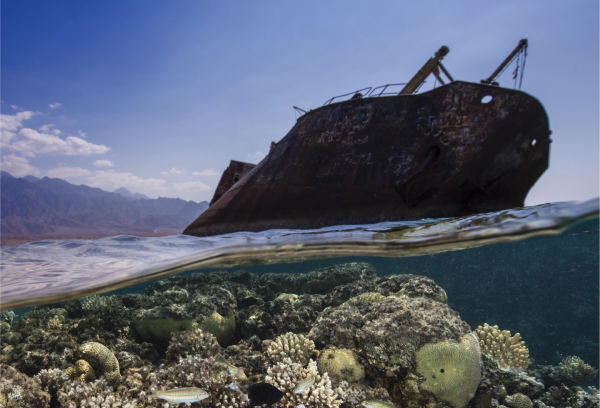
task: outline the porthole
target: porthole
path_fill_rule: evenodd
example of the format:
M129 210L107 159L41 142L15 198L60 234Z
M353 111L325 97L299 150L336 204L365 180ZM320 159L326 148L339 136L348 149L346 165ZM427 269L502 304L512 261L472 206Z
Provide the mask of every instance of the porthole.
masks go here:
M486 104L490 102L493 98L491 95L487 95L485 96L481 99L481 103Z

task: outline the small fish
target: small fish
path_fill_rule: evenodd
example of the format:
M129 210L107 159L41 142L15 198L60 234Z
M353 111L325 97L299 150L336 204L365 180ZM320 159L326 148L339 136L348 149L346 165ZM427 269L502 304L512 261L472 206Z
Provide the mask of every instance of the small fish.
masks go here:
M171 403L192 403L200 401L205 399L209 397L209 393L201 389L194 387L190 387L186 388L177 388L165 391L154 391L150 397L153 398L163 399L164 400Z
M274 386L270 384L262 382L264 383L257 383L249 386L247 390L248 394L247 395L250 403L250 407L261 406L265 404L269 406L279 401L284 397L284 393Z
M369 408L397 408L393 404L386 402L378 400L367 400L369 401L364 401L361 403L364 407Z
M315 380L315 376L309 376L304 379L298 382L295 387L294 392L295 394L302 393L307 390L314 384Z
M246 377L243 368L238 368L232 365L223 357L219 355L215 358L217 363L227 368L228 372L234 376L239 379L245 379Z

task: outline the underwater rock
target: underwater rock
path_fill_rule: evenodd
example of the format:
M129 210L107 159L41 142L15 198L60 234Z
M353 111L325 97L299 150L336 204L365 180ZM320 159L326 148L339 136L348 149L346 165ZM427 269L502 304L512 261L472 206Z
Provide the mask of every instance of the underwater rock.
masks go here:
M597 374L597 370L596 370L588 364L587 364L577 356L569 356L564 358L559 365L559 369L561 374L568 379L578 384L593 380Z
M314 340L318 348L330 343L338 347L354 350L373 368L383 373L402 369L409 370L415 367L414 354L418 348L427 343L446 340L458 341L463 335L470 332L469 326L460 319L459 315L445 304L423 297L408 298L387 297L383 300L371 303L361 307L346 305L326 309L313 326L308 337Z
M270 343L267 349L267 354L270 360L275 363L282 362L286 359L290 359L294 363L298 363L305 365L309 360L315 348L314 342L301 334L296 334L289 332L285 334L278 336L275 340Z
M595 408L600 406L600 395L597 390L592 387L590 389L593 393L587 393L579 387L568 387L563 384L560 386L552 386L537 399L533 401L536 407L548 406L558 408Z
M379 293L373 292L367 292L360 295L351 298L344 303L348 305L360 307L378 301L382 300L386 297Z
M100 373L105 377L107 382L112 386L116 386L120 383L121 379L119 368L119 364L117 359L110 349L100 343L94 342L83 343L80 349L85 359Z
M482 370L482 378L475 399L482 398L486 394L501 402L510 395L520 393L526 395L533 401L541 395L545 387L544 383L539 379L532 376L527 372L520 370L508 370L500 368L499 364L489 356L482 354L483 367Z
M506 330L500 331L497 326L489 326L486 322L483 327L479 326L475 331L479 341L482 353L488 355L499 363L500 367L504 369L521 369L526 370L529 365L529 351L525 344L521 339L518 333L511 337L510 332Z
M166 352L167 359L170 361L177 361L188 356L195 355L204 358L206 358L218 355L222 351L217 340L211 333L204 332L200 329L196 329L192 331L176 332L172 334L172 338Z
M364 368L359 362L355 353L347 349L327 349L320 353L317 363L318 370L321 375L327 373L332 378L347 381L351 383L361 381L365 376L365 372Z
M42 390L38 382L31 378L21 373L16 369L10 366L4 364L0 364L0 394L4 397L5 407L9 407L13 406L18 407L22 406L27 407L49 407L51 397L49 393Z
M266 376L265 381L275 386L284 393L283 399L274 406L279 407L297 407L302 405L313 408L338 408L342 402L338 397L337 393L333 390L331 380L327 374L319 375L315 361L310 360L307 367L303 368L301 364L293 363L289 360L285 362L281 362L276 365L269 368ZM310 388L299 394L293 393L297 383L310 376L316 377L314 383Z
M471 333L467 333L459 343L447 341L426 344L416 352L416 371L425 378L420 387L434 394L437 400L452 404L457 408L461 408L467 405L474 395L481 379L481 352L477 337Z
M266 273L260 277L261 281L265 283L273 290L277 292L290 293L299 292L303 294L326 294L332 289L337 286L357 281L376 279L376 271L374 267L367 263L359 262L336 265L319 269L309 273L295 274Z

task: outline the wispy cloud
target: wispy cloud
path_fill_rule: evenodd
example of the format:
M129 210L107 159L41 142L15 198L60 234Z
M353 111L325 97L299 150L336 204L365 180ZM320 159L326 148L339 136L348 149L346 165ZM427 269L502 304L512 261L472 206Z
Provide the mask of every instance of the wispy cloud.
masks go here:
M163 175L176 174L185 174L185 170L181 169L177 169L173 167L171 170L167 171L163 171L162 173Z
M78 133L80 137L84 138L88 137L86 136L88 135L81 130L79 130Z
M109 160L95 160L93 164L98 167L112 167L115 165Z
M44 133L52 133L55 135L60 135L62 132L60 130L56 129L51 129L49 128L56 126L53 124L47 124L42 126L38 129L40 130Z
M0 164L0 168L5 171L16 177L21 177L27 175L33 175L40 174L39 169L29 164L28 159L12 154L3 156L3 160Z
M51 104L48 106L52 109L54 109L61 108L63 106L62 103L57 102L57 103Z
M57 135L45 133L40 133L33 129L23 128L19 132L12 143L8 146L10 150L20 153L27 157L34 157L37 155L87 155L104 153L110 151L109 147L102 145L96 145L74 136L69 136L65 139L61 139Z
M59 178L63 179L68 178L88 176L91 172L89 170L77 167L60 167L53 169L49 170L44 174L48 177L53 178Z
M15 110L22 110L22 108L21 108L16 105L10 105L11 108Z
M16 131L23 126L22 122L29 119L38 113L31 111L24 111L15 114L15 115L0 114L0 147L7 147L10 142L16 135Z
M147 190L165 190L165 181L161 179L147 178L146 179L136 176L131 173L119 173L112 171L97 171L86 179L88 186L105 188L109 191L113 191L121 186L134 191Z
M179 191L193 192L194 191L211 191L212 189L213 188L199 181L190 181L192 182L176 183L174 185L175 189Z
M211 169L204 170L200 172L193 172L192 175L197 176L217 176L221 174L214 169L215 168L209 168Z

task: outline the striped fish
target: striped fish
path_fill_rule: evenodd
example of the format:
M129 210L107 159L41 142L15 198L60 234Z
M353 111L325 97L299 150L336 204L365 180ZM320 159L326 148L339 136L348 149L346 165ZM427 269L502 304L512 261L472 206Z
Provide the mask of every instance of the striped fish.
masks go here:
M370 400L368 401L364 401L361 403L364 407L369 408L396 408L393 404L382 401L376 400Z
M234 376L239 379L245 379L246 377L243 368L238 368L230 364L225 358L220 355L218 355L215 359L218 364L224 366L228 371L228 372Z
M150 397L162 399L168 402L177 404L182 403L192 403L200 401L209 397L209 393L201 389L194 387L189 387L187 388L177 388L166 391L154 391Z
M295 394L302 393L310 388L315 382L315 376L309 376L304 379L298 382L295 387L294 392Z

